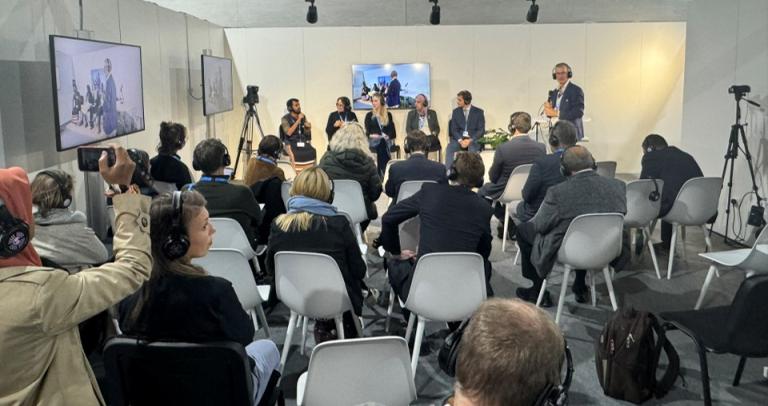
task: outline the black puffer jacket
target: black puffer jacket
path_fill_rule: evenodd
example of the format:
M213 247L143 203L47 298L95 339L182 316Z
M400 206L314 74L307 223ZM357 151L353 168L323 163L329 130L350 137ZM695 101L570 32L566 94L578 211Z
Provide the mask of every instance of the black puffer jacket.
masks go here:
M382 184L374 162L368 155L358 150L346 150L341 152L327 151L320 161L319 166L328 174L330 178L335 180L348 179L354 180L360 183L369 219L376 219L378 216L375 202L382 193Z

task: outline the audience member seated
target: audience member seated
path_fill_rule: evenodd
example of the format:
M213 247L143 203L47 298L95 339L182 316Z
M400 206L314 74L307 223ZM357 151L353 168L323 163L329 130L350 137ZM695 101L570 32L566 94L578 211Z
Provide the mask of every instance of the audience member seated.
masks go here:
M515 112L510 117L508 128L512 136L509 140L498 146L495 152L492 165L488 173L490 182L483 185L477 193L491 200L499 199L505 190L509 178L513 170L520 165L529 164L546 154L545 145L529 138L528 134L531 128L531 116L525 112ZM497 232L498 236L502 238L504 219L506 208L503 204L495 204L494 216L500 221ZM509 236L514 236L514 222L510 222Z
M405 148L406 152L411 154L407 160L394 163L390 166L388 179L385 186L385 192L392 200L392 204L396 203L397 198L401 184L406 181L435 181L442 184L447 184L447 177L445 166L441 163L429 160L426 155L427 149L427 136L421 130L414 130L409 133L405 141Z
M517 229L518 243L521 253L521 266L523 276L534 283L530 288L517 288L517 297L532 302L536 301L543 280L551 272L564 236L572 220L579 215L591 213L626 213L626 187L622 181L599 176L596 171L596 163L589 151L584 146L572 146L563 152L561 165L568 180L549 188L538 212L530 221L519 224ZM589 291L585 282L586 270L577 270L572 290L578 303L586 303L589 299ZM553 305L549 292L545 292L542 303L545 308Z
M364 233L371 220L376 219L378 215L375 203L382 193L382 187L381 180L374 162L368 155L368 143L364 128L358 123L352 122L341 128L333 137L330 144L330 149L322 158L319 165L332 180L348 179L357 181L361 186L367 213L369 220L361 223L361 228Z
M264 204L263 216L258 229L258 241L263 244L267 242L272 221L279 215L286 212L281 193L281 185L286 179L283 170L277 166L277 161L282 149L282 144L277 136L267 135L259 143L256 156L249 160L244 179L246 185L249 185L258 203Z
M669 146L664 138L657 134L649 134L642 143L643 155L641 165L641 179L659 179L664 182L662 190L661 203L659 218L664 217L671 209L679 191L684 183L691 178L704 176L694 157L674 146ZM662 242L660 246L663 250L658 250L657 253L669 250L672 233L672 225L662 220L661 225L661 236Z
M119 323L124 334L151 340L164 340L188 342L233 341L242 344L253 363L252 375L255 405L264 393L271 375L279 366L279 353L274 343L269 340L253 341L255 330L250 316L244 311L231 283L225 279L207 274L205 270L191 263L192 259L207 256L215 229L209 222L209 216L204 197L196 191L183 191L163 195L153 200L150 214L151 220L150 231L153 262L150 279L140 289L119 304Z
M389 281L396 294L405 302L409 291L417 258L430 253L445 252L476 252L484 258L487 293L489 297L493 294L490 284L491 272L491 265L488 258L491 252L492 238L490 231L490 220L492 210L485 200L472 191L473 187L479 186L483 179L484 167L480 153L458 152L454 161L452 172L449 176L450 184L424 184L420 191L390 208L382 217L382 231L380 240L385 250L393 255L399 256L399 261L391 261L397 265L389 267ZM418 253L401 249L398 228L400 224L416 216L420 216L420 237Z
M95 405L104 404L96 379L82 348L78 328L81 322L111 307L136 290L149 276L152 263L149 232L149 198L140 196L136 187L128 187L134 167L125 149L115 145L116 164L108 168L106 152L99 161L100 172L106 183L119 185L128 192L114 196L117 227L114 243L115 262L72 274L63 270L44 267L33 245L27 243L35 234L32 211L32 199L27 173L20 168L0 169L0 227L3 235L14 235L0 247L0 358L0 403L19 405Z
M561 372L565 357L564 337L547 313L530 304L511 299L489 299L475 313L463 334L458 353L453 396L447 400L447 406L534 406L541 395L561 385Z
M139 187L141 194L147 196L154 197L159 194L153 185L154 180L151 176L150 160L149 155L146 151L138 149L130 148L128 151L130 158L136 163L136 167L131 182Z
M553 186L562 182L566 179L561 170L561 157L564 150L577 144L577 137L576 127L568 121L562 120L556 123L551 130L548 141L553 153L539 158L534 161L529 175L522 191L523 201L517 206L515 218L519 222L527 222L535 215L542 203L549 187Z
M232 163L226 146L219 139L206 139L197 145L193 153L193 169L202 171L203 175L198 182L187 186L186 190L197 190L204 196L207 202L207 209L212 217L226 217L236 220L242 227L252 247L256 249L258 242L257 238L258 230L261 220L261 210L251 190L246 186L229 183L229 176L224 174L224 169Z
M34 215L35 229L35 237L31 242L39 255L56 263L71 271L75 271L98 264L106 262L109 258L108 252L93 230L86 225L87 220L84 213L69 208L73 201L73 179L71 175L60 170L49 170L38 173L31 185L32 197L32 202L38 210Z
M182 161L177 152L185 146L186 140L186 129L182 124L169 122L162 122L160 126L160 142L157 148L158 154L150 160L151 171L150 172L153 179L160 182L174 183L178 189L192 182L192 180L189 169Z
M358 120L356 114L352 111L350 99L345 96L341 96L336 101L336 109L330 113L327 121L326 130L325 130L328 137L329 145L333 136L338 130L340 128L350 122L357 122Z
M366 288L363 282L366 272L366 267L354 234L346 217L337 213L336 208L331 205L333 196L331 180L322 168L314 167L301 172L293 183L289 193L288 212L276 218L272 225L267 252L267 269L270 274L274 275L274 256L279 251L296 251L320 253L330 255L338 264L355 314L361 316L363 299L362 290ZM315 322L315 338L317 343L336 338L335 325L333 320L319 321ZM357 337L352 313L347 312L343 316L345 338ZM342 128L334 137L332 143L341 139Z

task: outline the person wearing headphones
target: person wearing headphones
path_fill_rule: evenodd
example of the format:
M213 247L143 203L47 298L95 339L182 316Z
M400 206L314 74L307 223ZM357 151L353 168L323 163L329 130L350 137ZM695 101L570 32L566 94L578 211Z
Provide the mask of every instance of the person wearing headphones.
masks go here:
M548 313L530 304L514 299L489 299L481 305L472 317L462 336L456 363L456 375L454 394L446 400L445 406L529 406L566 405L573 369L572 361L566 350L564 337ZM567 364L565 377L561 379L563 364Z
M410 134L412 131L419 130L426 134L428 143L426 153L428 158L429 147L431 142L436 142L439 146L439 141L440 127L436 112L429 108L429 102L425 94L418 94L415 98L415 109L408 112L406 120L406 134Z
M160 132L159 134L160 142L157 148L158 155L152 158L149 163L151 176L153 180L170 183L174 183L178 189L192 182L191 174L188 167L182 162L178 152L185 146L187 136L186 129L182 124L170 122L162 122L160 126Z
M530 288L518 288L516 292L518 297L529 302L536 302L543 280L551 272L564 236L572 220L579 215L591 213L626 213L626 186L622 181L597 175L595 159L585 147L577 145L566 149L562 154L561 163L562 170L567 179L563 182L548 188L543 201L537 213L530 221L518 224L517 229L517 241L520 249L522 275L533 283ZM585 282L586 270L577 270L572 290L576 296L577 303L585 303L589 301L589 290ZM549 308L553 304L549 292L545 292L541 306Z
M87 226L87 220L85 214L70 208L73 201L73 177L64 171L53 169L39 172L31 184L32 201L37 209L34 218L36 233L32 243L39 256L50 260L70 271L75 271L98 264L105 263L109 258L109 254L106 248L92 229Z
M446 156L445 163L446 167L450 169L456 153L461 150L463 151L478 152L481 150L481 145L476 141L485 135L485 118L483 110L471 104L473 99L471 93L466 90L462 90L456 95L457 107L453 110L450 122L449 133L449 140L446 150Z
M259 243L257 237L257 231L261 221L261 210L252 192L247 186L230 183L230 177L223 172L232 162L226 146L218 139L207 139L200 142L195 148L193 154L193 169L204 172L198 182L185 186L183 190L196 190L204 196L207 202L207 208L212 217L226 217L236 220L242 227L254 251Z
M106 183L112 185L117 227L113 247L115 260L102 266L71 274L64 270L43 266L41 259L30 241L34 238L36 229L32 212L32 197L27 174L21 167L0 168L0 298L0 403L20 405L105 405L97 381L84 352L78 328L81 322L111 307L138 289L149 276L152 265L149 216L150 197L140 196L137 188L129 185L135 166L123 147L112 144L115 154L115 164L108 167L108 155L105 151L99 161L99 172Z
M281 192L281 185L286 180L284 171L276 165L282 148L280 140L274 135L267 135L260 142L258 146L257 155L249 160L244 179L246 185L250 185L251 190L257 202L264 204L263 215L258 230L258 241L265 243L268 239L272 221L279 215L286 212Z
M658 179L664 181L661 193L661 206L658 218L663 218L670 210L678 193L686 181L695 177L702 177L703 173L695 159L689 154L673 146L669 146L664 138L657 134L650 134L642 142L643 155L641 163L640 179ZM662 242L654 247L659 254L669 251L672 232L672 225L662 220L661 225L661 238ZM642 246L641 240L638 245Z
M573 76L573 72L571 68L567 63L562 62L555 65L552 74L552 79L557 81L559 87L549 92L548 99L545 104L545 113L548 117L553 118L570 121L577 128L577 139L581 140L584 136L583 123L582 119L584 114L584 91L570 80Z
M447 177L444 165L438 162L431 161L426 157L427 143L427 136L420 130L413 130L408 133L405 142L405 151L411 155L407 160L394 163L390 166L388 179L385 185L385 192L392 200L391 206L395 204L401 184L406 181L433 181L443 184L447 184Z
M416 216L420 216L420 236L418 257L435 252L475 252L481 255L484 259L487 294L488 298L494 294L490 286L491 268L489 257L491 252L492 238L490 231L490 219L493 211L486 201L471 189L481 185L485 169L479 153L458 152L448 177L450 184L424 184L419 192L391 207L382 217L382 230L379 240L385 250L402 261L411 261L410 266L389 267L389 281L393 289L403 302L407 298L417 258L417 253L401 249L399 235L399 225L407 220Z
M358 120L356 114L352 111L350 99L343 95L336 100L336 110L330 113L327 121L326 130L329 145L333 136L338 130L340 128L350 122L357 122Z
M124 334L141 339L192 342L232 341L242 344L252 361L252 371L254 405L258 402L266 390L271 376L279 367L279 351L271 340L253 340L255 330L250 316L244 311L231 283L223 278L209 275L206 270L191 263L193 259L206 256L211 245L215 230L209 219L205 198L198 192L184 190L162 195L153 200L150 211L150 231L153 262L149 281L119 304L119 325Z

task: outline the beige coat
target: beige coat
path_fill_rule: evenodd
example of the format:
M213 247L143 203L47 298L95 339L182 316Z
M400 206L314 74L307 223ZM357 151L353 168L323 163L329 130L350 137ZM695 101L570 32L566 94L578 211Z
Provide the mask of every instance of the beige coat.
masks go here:
M115 262L70 275L66 271L35 267L14 267L0 268L0 405L99 405L104 403L89 363L82 351L78 330L78 324L115 304L138 289L149 276L152 260L150 250L149 227L149 198L136 195L118 195L113 199L116 213L117 229L114 239Z

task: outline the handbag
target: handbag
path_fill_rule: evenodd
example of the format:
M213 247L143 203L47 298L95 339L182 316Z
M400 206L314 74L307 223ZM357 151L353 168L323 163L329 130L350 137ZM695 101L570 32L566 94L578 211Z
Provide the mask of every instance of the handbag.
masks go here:
M459 348L464 331L471 320L469 319L463 321L457 329L446 336L444 343L438 354L438 360L439 366L448 376L453 377L455 376L455 372Z

